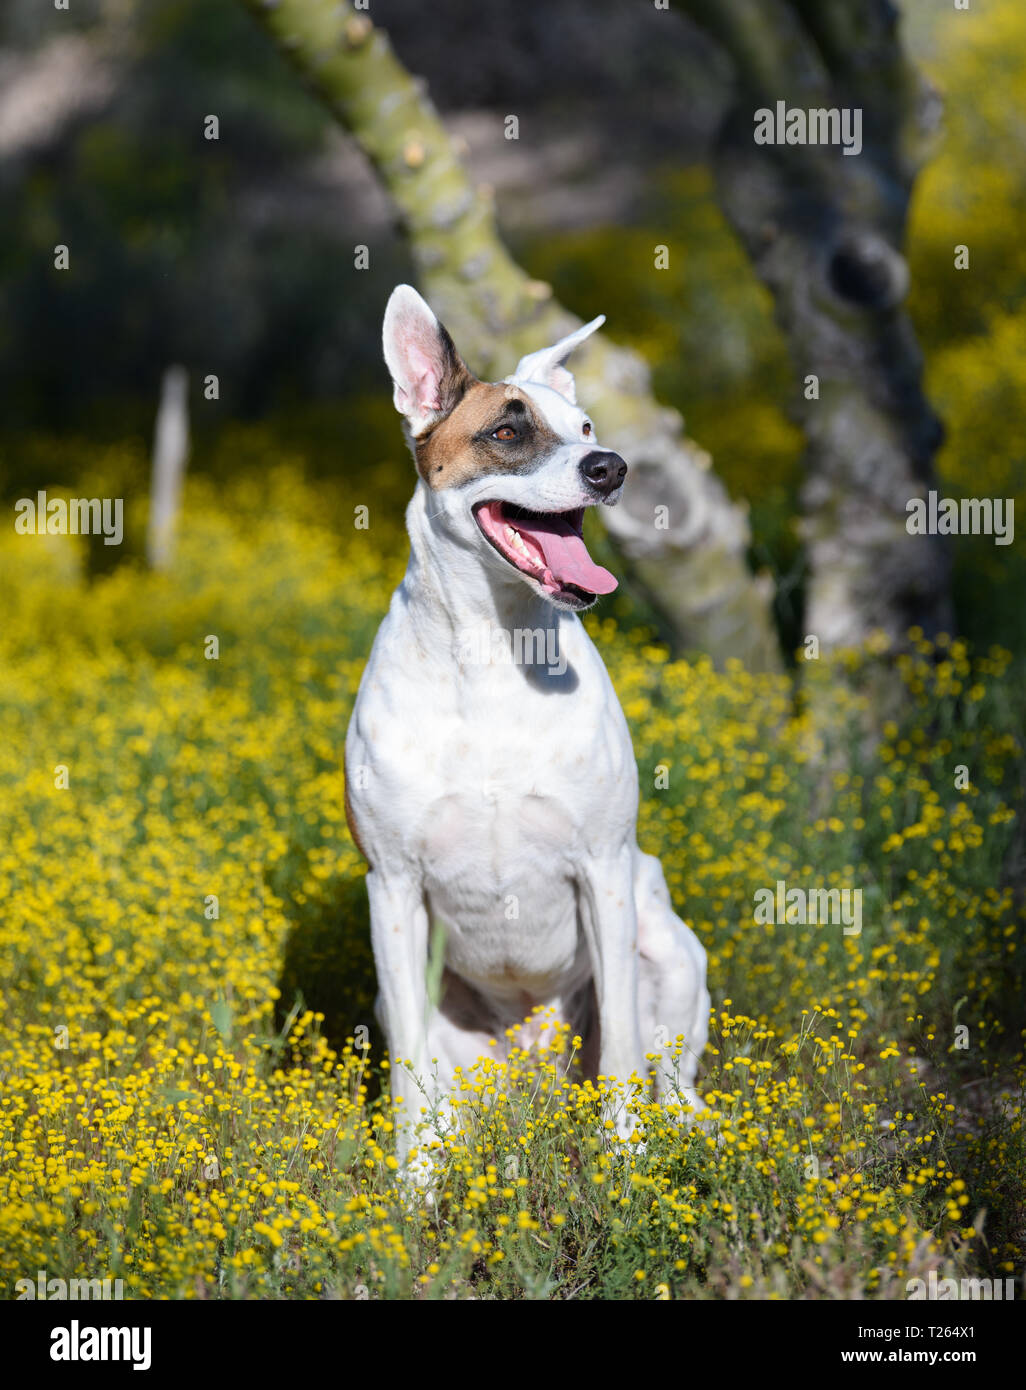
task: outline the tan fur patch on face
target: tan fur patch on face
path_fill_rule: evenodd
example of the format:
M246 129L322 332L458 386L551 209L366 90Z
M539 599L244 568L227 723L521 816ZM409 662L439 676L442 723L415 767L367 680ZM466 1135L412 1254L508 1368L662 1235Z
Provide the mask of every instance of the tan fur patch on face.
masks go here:
M529 399L514 385L476 382L466 392L457 407L442 421L416 443L417 470L433 490L457 486L489 473L529 471L562 442L533 407ZM491 437L495 430L507 424L516 432L517 439L501 442Z

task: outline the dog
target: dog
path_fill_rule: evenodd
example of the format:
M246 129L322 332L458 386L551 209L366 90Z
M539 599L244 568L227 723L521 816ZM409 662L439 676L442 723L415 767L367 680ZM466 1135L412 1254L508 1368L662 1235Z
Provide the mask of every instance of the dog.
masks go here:
M512 1027L525 1047L533 1040L527 1016L547 1005L582 1038L581 1061L587 1075L644 1080L652 1054L683 1034L686 1045L674 1075L665 1055L655 1069L656 1096L700 1108L692 1086L709 1027L705 951L674 912L660 863L637 846L638 775L627 724L602 660L577 615L618 586L614 576L591 559L581 534L585 508L618 502L628 469L622 457L598 445L592 421L577 404L567 357L605 321L598 317L552 346L526 356L502 383L483 383L472 374L429 306L411 286L398 285L388 301L383 326L384 355L419 478L405 517L411 545L408 568L376 636L353 709L346 739L346 816L354 840L366 860L373 951L379 988L377 1011L389 1048L399 1159L408 1164L422 1110L436 1117L439 1135L452 1119L445 1106L456 1068L467 1069ZM439 988L429 997L428 958L443 962ZM623 1139L634 1123L622 1105L613 1123Z

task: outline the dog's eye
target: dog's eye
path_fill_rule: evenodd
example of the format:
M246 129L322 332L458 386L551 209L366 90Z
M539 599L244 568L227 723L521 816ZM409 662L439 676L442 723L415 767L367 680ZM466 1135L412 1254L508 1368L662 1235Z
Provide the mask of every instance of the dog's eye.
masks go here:
M592 432L592 426L590 422L585 421L582 426L582 431L585 436L590 436Z
M500 441L505 442L511 441L517 437L517 433L515 429L509 426L503 426L492 432L492 437Z

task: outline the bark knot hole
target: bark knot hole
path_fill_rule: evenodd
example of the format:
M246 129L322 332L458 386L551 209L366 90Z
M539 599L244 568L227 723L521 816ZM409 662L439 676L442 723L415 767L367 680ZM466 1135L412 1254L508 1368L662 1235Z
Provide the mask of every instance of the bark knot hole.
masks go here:
M857 306L874 309L890 308L899 303L907 292L909 277L905 259L877 234L864 232L847 237L835 247L830 257L827 273L831 289L843 299Z

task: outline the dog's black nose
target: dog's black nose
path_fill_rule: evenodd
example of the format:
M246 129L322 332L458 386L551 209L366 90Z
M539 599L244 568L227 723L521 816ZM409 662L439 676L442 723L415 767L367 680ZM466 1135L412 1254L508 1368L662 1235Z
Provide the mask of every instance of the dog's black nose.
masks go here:
M608 496L620 486L629 470L626 462L616 453L609 451L595 451L588 454L581 460L580 469L587 482L604 496Z

